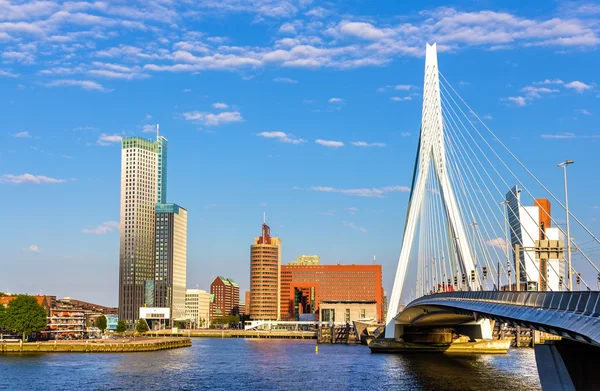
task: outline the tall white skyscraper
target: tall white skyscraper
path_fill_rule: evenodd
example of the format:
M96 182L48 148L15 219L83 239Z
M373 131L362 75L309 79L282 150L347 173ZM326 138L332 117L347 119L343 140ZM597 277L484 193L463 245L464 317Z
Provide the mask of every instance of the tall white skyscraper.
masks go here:
M136 322L139 316L139 308L144 306L153 295L155 252L155 208L161 193L161 198L166 198L166 151L167 141L163 136L154 141L136 137L130 137L122 139L121 176L120 229L119 320L125 320L130 327ZM159 182L163 183L159 194Z
M187 248L187 210L175 204L157 204L156 210L155 274L154 279L154 306L170 308L172 319L184 318L185 314L186 290Z

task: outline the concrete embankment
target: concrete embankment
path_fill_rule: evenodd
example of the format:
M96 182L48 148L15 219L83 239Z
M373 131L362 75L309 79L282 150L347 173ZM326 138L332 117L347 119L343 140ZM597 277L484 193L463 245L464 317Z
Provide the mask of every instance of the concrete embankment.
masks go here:
M68 341L63 341L31 342L22 344L18 342L0 342L0 353L33 353L37 352L44 353L109 353L142 352L154 351L187 347L192 346L191 338L143 338L130 338L111 340Z
M228 329L224 330L212 329L206 329L204 330L184 330L174 334L169 331L165 332L151 332L152 335L161 336L203 337L206 338L251 338L294 339L317 339L317 332L309 331L296 331L274 330L269 331L265 330L246 330Z

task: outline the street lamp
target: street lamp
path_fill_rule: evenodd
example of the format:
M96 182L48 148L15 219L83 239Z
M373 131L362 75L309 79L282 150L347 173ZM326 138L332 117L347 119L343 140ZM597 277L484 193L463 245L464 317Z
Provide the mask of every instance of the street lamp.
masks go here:
M564 177L565 200L566 218L567 240L568 273L567 274L569 287L569 291L572 291L572 279L571 270L572 266L571 261L571 239L570 235L569 212L568 196L567 175L567 166L575 162L572 160L567 160L563 162L558 164L557 167L563 167Z

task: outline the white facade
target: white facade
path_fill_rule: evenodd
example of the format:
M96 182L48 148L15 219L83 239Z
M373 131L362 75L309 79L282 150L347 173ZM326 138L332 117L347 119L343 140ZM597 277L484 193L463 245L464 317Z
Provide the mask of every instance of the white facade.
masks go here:
M548 290L555 291L562 291L566 290L566 281L565 277L566 273L566 266L564 257L559 259L547 259L547 278ZM564 244L565 237L558 227L545 228L546 240L562 240ZM563 282L561 285L561 277Z
M189 289L186 291L185 304L185 317L191 320L194 328L208 328L210 324L210 294L204 290L194 289Z
M173 310L174 319L185 317L186 289L187 263L187 210L180 207L179 212L173 214L174 223L173 228Z
M144 307L140 307L139 310L139 319L146 319L151 320L156 319L165 320L170 319L170 308Z
M154 260L155 206L158 198L157 181L157 172L158 158L156 142L149 140L133 137L123 139L122 144L121 171L120 224L120 268L119 319L126 320L131 326L138 318L138 309L145 304L145 288L149 281L150 285L154 278Z
M539 214L539 207L535 206L520 206L519 211L521 226L521 247L535 247L536 241L540 239ZM534 250L524 250L522 259L525 270L526 281L529 283L532 282L538 282L540 274L539 267L539 262L536 258L536 254Z

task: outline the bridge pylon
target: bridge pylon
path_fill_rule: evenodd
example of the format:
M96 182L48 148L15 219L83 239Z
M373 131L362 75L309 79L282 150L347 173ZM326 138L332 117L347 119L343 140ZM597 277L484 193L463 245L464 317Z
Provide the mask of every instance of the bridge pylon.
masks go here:
M454 191L450 181L446 164L446 149L444 141L444 126L442 114L436 44L426 46L425 70L423 94L422 119L420 133L418 157L415 168L400 255L395 279L387 313L385 338L395 338L395 319L400 305L410 258L424 199L427 191L426 186L431 170L435 176L448 224L448 230L453 240L458 261L464 273L471 273L475 268L474 258L469 245L465 227L461 217ZM476 290L478 282L467 279L466 285L469 290Z

